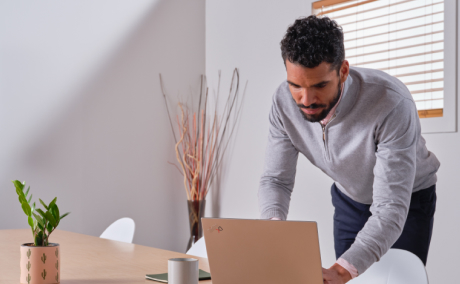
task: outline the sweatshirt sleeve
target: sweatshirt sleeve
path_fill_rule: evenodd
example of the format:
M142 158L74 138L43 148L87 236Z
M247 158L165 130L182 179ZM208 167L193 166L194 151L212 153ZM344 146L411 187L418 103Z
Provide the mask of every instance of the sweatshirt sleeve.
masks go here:
M282 120L280 117L276 101L274 98L269 117L269 132L265 158L264 170L260 180L258 195L260 219L268 219L275 217L286 220L295 179L296 168L298 157L298 151L293 145L290 139L284 129Z
M397 240L402 232L407 216L412 192L416 169L416 152L417 140L420 135L420 123L415 104L412 100L405 98L377 125L375 132L376 150L376 163L373 170L374 175L373 188L373 202L370 208L372 215L358 234L353 245L341 257L354 266L360 275L384 255Z

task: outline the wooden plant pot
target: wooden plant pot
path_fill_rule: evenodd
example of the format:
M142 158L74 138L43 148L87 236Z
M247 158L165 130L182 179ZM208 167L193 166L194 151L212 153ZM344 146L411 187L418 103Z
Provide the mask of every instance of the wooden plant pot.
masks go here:
M20 271L21 269L20 280L20 284L39 284L60 283L60 248L59 244L51 243L47 246L34 246L33 243L27 243L20 246Z

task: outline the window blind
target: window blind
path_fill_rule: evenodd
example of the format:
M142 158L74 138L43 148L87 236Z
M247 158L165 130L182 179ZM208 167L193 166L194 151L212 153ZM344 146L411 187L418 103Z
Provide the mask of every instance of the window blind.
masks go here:
M336 21L343 29L344 35L345 55L351 66L378 69L398 78L408 87L415 101L420 117L443 117L444 90L444 0L323 0L312 3L313 14L327 16Z

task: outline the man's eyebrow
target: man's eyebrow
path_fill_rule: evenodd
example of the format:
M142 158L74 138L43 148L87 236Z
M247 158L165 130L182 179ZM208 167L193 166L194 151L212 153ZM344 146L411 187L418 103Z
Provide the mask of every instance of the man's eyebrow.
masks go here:
M289 81L288 79L287 82L291 85L295 87L300 87L300 86L294 83Z
M316 84L311 86L312 87L319 87L320 85L324 85L330 82L330 80L326 80L328 81L322 81ZM288 79L287 82L291 85L295 87L300 87L300 86L294 83L289 81Z
M324 85L330 82L330 80L326 81L323 81L316 84L311 87L317 87L321 85Z

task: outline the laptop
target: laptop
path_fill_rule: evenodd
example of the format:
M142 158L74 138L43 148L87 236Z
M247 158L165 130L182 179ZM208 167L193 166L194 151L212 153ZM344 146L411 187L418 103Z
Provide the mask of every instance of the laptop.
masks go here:
M297 221L283 221L252 219L201 218L212 281L213 284L233 284L237 283L266 284L297 284L301 283L310 284L323 284L322 269L317 226L317 222Z

